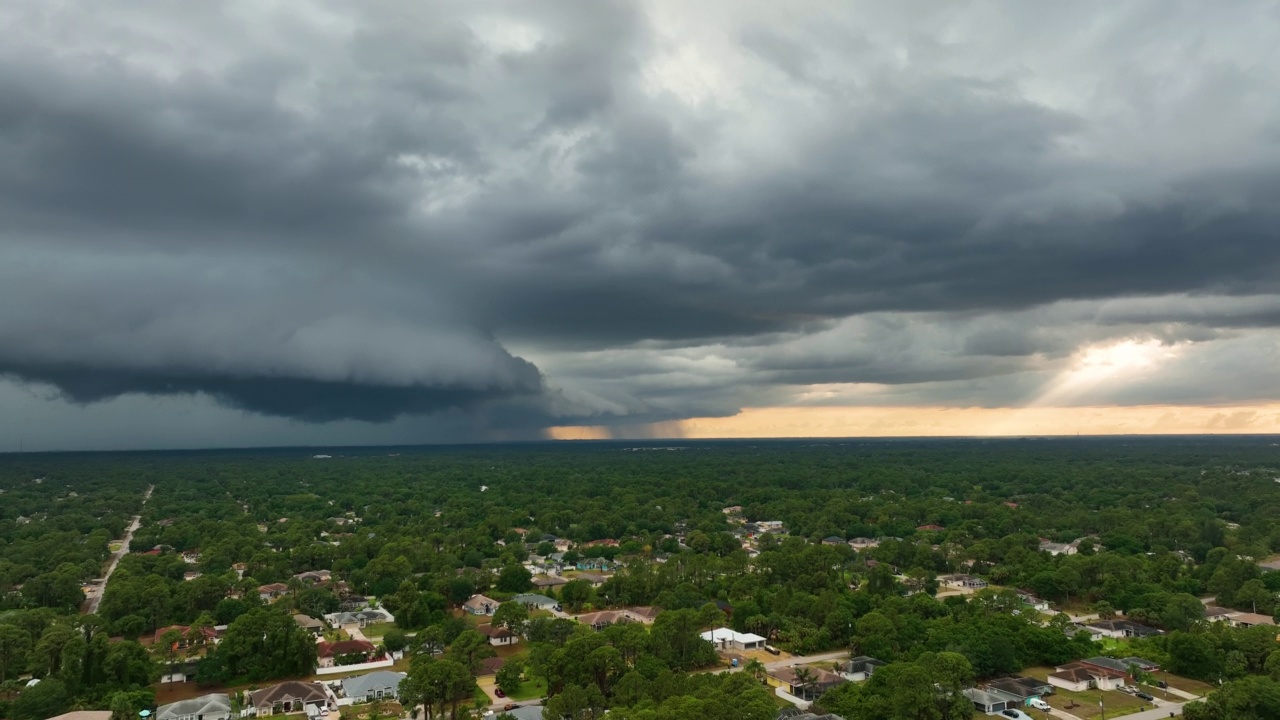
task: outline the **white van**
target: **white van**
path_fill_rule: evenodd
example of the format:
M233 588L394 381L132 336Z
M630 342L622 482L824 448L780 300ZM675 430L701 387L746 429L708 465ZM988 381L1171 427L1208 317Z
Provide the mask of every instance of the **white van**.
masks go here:
M1050 710L1051 706L1043 700L1038 698L1034 698L1027 701L1029 706L1039 710L1046 711Z

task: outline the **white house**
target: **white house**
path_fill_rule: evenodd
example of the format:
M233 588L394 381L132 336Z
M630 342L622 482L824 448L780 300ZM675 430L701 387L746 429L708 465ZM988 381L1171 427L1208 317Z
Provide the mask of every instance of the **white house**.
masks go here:
M481 594L478 594L473 596L463 604L462 609L467 612L473 615L492 615L498 607L500 603Z
M765 638L752 633L740 633L728 628L718 628L713 630L702 633L700 637L716 646L717 649L734 649L747 650L764 648Z
M1031 593L1019 590L1018 595L1019 599L1025 604L1038 611L1048 611L1050 607L1048 602Z
M476 627L477 631L484 635L489 639L489 643L494 646L504 646L517 644L519 641L519 636L513 633L505 627L488 624L483 624Z
M405 673L381 670L362 675L345 678L340 681L345 698L356 704L371 702L376 700L397 699L400 681L407 677Z

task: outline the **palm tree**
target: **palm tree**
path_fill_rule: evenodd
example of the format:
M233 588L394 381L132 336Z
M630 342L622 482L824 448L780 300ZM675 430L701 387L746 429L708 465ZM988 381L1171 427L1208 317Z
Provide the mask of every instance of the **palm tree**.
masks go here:
M794 669L795 686L800 692L801 698L807 700L812 699L811 689L816 685L816 676L810 668L804 666L800 666Z
M752 675L756 680L760 680L766 671L764 664L758 659L753 658L748 662L744 668L744 671Z

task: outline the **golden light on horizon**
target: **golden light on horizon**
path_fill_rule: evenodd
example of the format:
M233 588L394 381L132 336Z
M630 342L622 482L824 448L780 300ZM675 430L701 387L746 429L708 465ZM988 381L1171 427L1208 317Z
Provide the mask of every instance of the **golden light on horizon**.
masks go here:
M693 418L663 425L661 433L630 428L620 431L604 426L559 426L548 430L548 437L559 440L629 438L639 437L702 438L909 437L986 437L1044 435L1243 434L1280 433L1280 404L1219 406L1114 406L995 408L907 407L786 407L746 408L734 416L714 418Z

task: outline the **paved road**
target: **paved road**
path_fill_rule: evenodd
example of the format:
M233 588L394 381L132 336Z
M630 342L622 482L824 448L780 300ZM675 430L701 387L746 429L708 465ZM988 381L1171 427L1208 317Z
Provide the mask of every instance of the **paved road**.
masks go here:
M1177 717L1182 715L1182 708L1185 703L1171 703L1154 709L1126 715L1122 716L1125 720L1157 720L1170 717Z
M87 600L83 608L83 614L89 614L96 613L106 587L110 577L117 567L122 557L128 553L133 535L140 526L140 514L133 517L122 540L121 548L111 556L108 567L101 584L88 595ZM155 486L149 486L144 494L143 502L144 507L152 493Z

